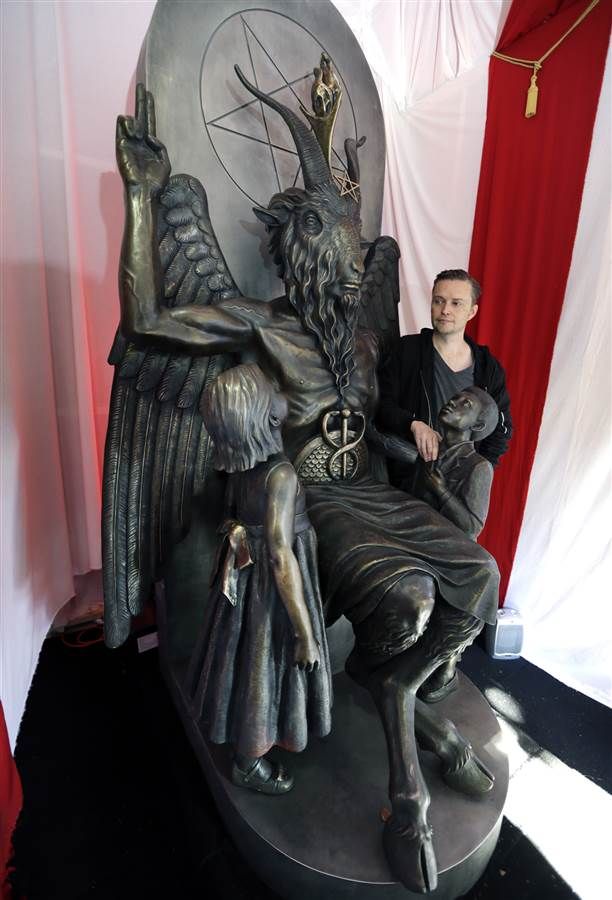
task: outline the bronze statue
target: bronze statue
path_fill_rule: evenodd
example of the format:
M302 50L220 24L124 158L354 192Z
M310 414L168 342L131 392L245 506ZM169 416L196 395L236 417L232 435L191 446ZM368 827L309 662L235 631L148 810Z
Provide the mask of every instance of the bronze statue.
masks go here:
M368 440L377 438L370 425L376 408L379 345L397 325L397 246L391 238L378 238L362 261L357 142L346 141L348 176L338 185L327 166L327 150L294 112L258 90L237 70L241 82L253 95L284 118L295 141L303 171L304 189L291 188L273 196L267 208L254 211L269 229L269 248L287 292L270 303L240 296L226 266L210 224L204 190L193 178L171 175L166 150L155 134L154 98L138 85L135 117L118 117L117 160L126 188L126 222L120 269L121 325L111 356L116 368L105 467L105 575L107 643L115 646L127 637L130 615L139 609L161 567L167 548L182 537L189 525L190 502L210 473L210 441L198 418L197 403L205 381L231 362L226 355L257 364L287 398L288 412L282 431L285 450L305 488L308 512L318 537L321 578L327 622L345 614L353 624L356 640L346 671L372 693L384 726L389 754L391 813L382 836L392 872L412 891L427 892L436 888L437 871L427 813L430 798L419 765L415 738L439 755L448 784L474 795L491 789L492 779L456 729L415 698L418 689L436 669L473 641L485 622L495 622L499 573L491 556L426 504L372 477ZM377 307L362 301L376 297Z
M412 494L428 503L474 540L478 537L486 521L493 478L493 468L490 462L476 452L473 441L482 441L495 431L499 417L499 411L495 400L483 389L471 385L448 400L439 412L438 427L443 433L437 461L428 463L418 457ZM419 691L419 697L429 703L438 702L459 686L455 668L461 654L457 653L431 676Z
M287 403L255 364L228 368L206 387L202 400L203 421L215 444L215 467L231 473L220 546L204 622L187 676L193 698L193 714L201 721L205 735L215 743L231 743L235 754L231 774L233 783L271 795L287 793L294 781L285 768L263 757L275 744L293 752L304 750L309 733L324 737L331 729L331 677L317 567L316 538L306 512L304 492L294 470L282 451L281 428L287 414Z

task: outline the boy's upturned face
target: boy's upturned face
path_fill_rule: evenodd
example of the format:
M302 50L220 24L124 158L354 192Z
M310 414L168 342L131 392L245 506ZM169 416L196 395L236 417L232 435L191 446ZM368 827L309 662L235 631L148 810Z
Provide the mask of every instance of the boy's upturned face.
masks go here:
M449 400L441 409L439 415L440 422L447 427L462 431L472 431L478 420L481 412L481 404L478 399L466 391L462 391Z

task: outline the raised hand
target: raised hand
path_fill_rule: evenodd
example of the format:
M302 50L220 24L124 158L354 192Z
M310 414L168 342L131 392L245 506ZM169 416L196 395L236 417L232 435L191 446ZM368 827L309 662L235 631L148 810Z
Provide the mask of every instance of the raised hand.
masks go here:
M146 91L143 84L139 83L136 88L136 101L135 116L119 116L117 120L116 135L116 154L118 167L126 187L142 187L152 196L157 195L166 185L171 169L166 148L156 137L154 100L152 94Z

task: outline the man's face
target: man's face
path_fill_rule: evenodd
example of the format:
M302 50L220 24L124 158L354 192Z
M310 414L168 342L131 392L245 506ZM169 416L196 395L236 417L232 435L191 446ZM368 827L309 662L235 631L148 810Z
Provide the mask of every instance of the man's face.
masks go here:
M466 391L462 391L449 400L441 409L439 415L439 421L444 425L458 431L467 431L471 432L478 421L482 409L481 404L477 397Z
M472 303L472 289L469 282L458 280L443 280L436 284L432 292L431 316L433 329L441 335L463 334L466 325L476 314L478 306Z

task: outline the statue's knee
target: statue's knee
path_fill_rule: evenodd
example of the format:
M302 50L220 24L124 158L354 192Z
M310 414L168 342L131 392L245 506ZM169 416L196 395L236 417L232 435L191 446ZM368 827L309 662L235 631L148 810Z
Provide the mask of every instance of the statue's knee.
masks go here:
M414 636L414 640L418 639L424 632L433 611L435 603L435 585L431 577L420 576L407 576L399 581L388 593L385 598L386 605L392 607L401 630Z
M408 576L389 589L373 613L365 620L354 627L360 655L371 663L379 662L402 653L419 639L425 629L434 607L435 597L435 586L432 579L422 576Z

